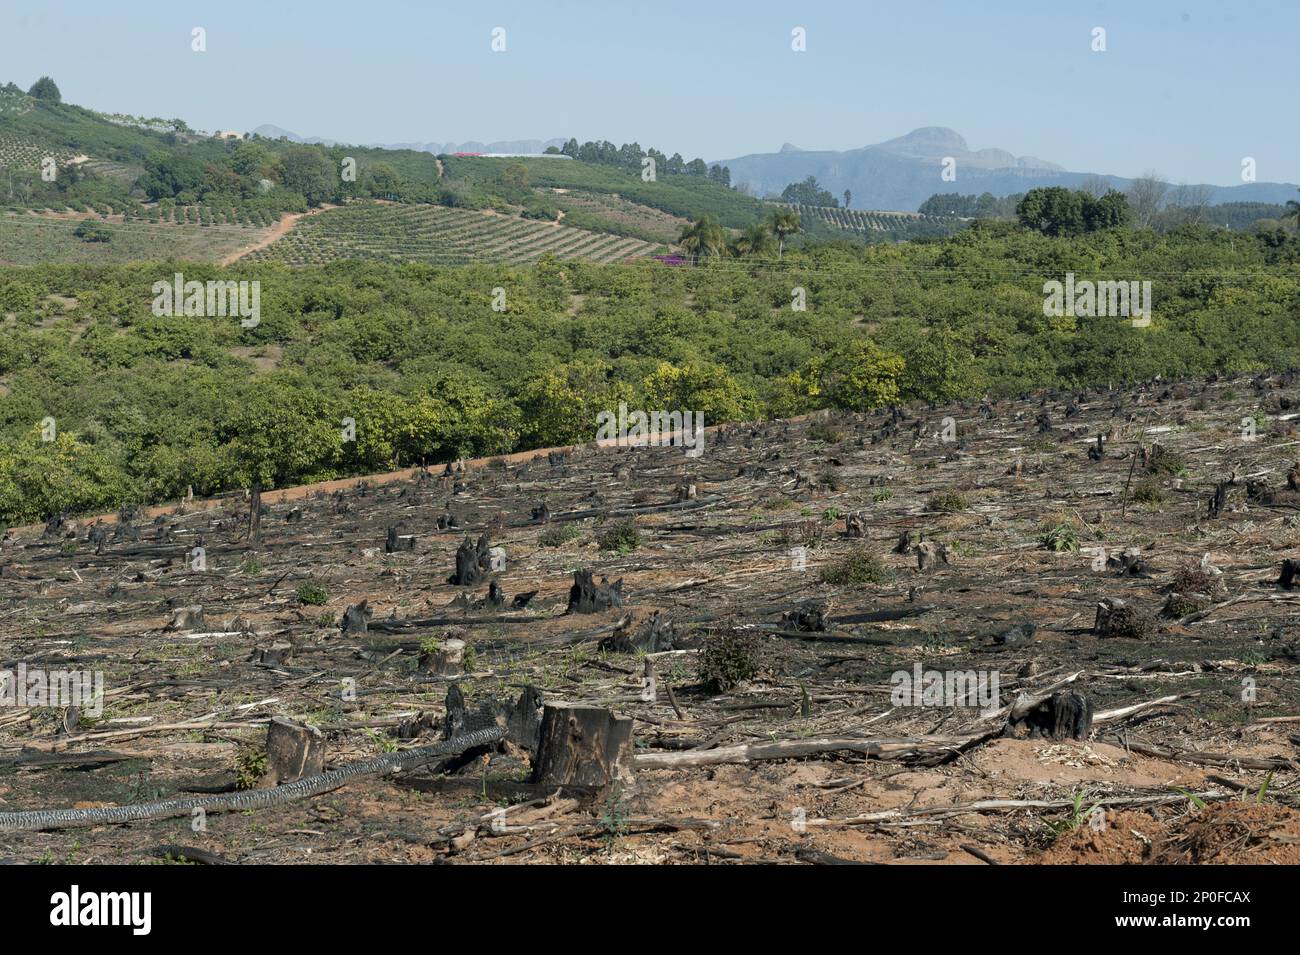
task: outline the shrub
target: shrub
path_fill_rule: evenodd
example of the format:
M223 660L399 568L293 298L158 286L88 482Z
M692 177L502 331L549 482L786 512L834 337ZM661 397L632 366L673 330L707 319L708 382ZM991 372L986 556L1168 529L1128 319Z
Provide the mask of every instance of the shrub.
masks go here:
M1152 445L1148 456L1145 471L1150 474L1174 476L1185 472L1187 467L1182 456L1168 450L1158 443Z
M309 605L322 605L328 601L328 593L325 587L314 581L309 581L300 585L297 591L297 598L301 603Z
M751 679L758 673L760 664L758 636L754 633L729 627L709 634L705 639L699 660L699 680L712 692L719 693L727 691L743 680Z
M1220 589L1220 579L1198 564L1188 564L1178 569L1171 580L1170 589L1174 594L1195 594L1212 595Z
M970 505L967 497L960 492L952 491L945 491L932 494L927 505L928 510L939 513L953 513L966 510Z
M1169 618L1181 618L1200 611L1209 606L1209 600L1200 594L1188 594L1176 592L1169 595L1161 611L1162 615Z
M616 552L620 555L626 555L636 550L641 545L641 536L633 518L629 518L618 522L605 530L597 538L598 546L603 550Z
M239 746L237 751L235 772L236 776L236 788L243 790L254 789L265 774L267 769L267 753L259 744L245 743Z
M1154 505L1163 504L1166 499L1166 495L1162 487L1156 481L1149 480L1141 482L1134 490L1132 496L1135 502Z
M1071 521L1065 520L1052 525L1044 525L1040 533L1039 539L1040 543L1045 549L1055 552L1071 552L1079 550L1079 538L1077 529Z
M823 422L817 422L808 428L808 439L829 444L836 444L844 440L845 435L843 431L837 429Z
M856 585L868 583L879 584L885 582L888 574L879 558L864 548L859 548L837 561L823 568L821 572L821 580L825 583L837 586Z
M581 536L581 532L575 524L565 524L551 527L544 531L539 537L539 544L544 547L556 548L576 539Z

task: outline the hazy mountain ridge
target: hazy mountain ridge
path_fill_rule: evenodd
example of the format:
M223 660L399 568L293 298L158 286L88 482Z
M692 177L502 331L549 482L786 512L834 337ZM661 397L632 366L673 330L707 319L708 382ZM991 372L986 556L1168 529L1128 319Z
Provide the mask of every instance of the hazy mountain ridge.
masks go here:
M469 141L459 143L430 141L426 142L381 143L363 144L375 148L398 150L411 150L441 154L470 152L542 153L550 146L562 147L566 141L562 138L542 139L526 139L489 142ZM340 141L319 137L302 137L293 132L271 124L264 124L251 131L266 138L277 139L282 136L293 142L329 146L337 145Z
M754 154L718 161L730 168L732 185L746 184L759 195L778 194L788 185L814 175L821 187L840 197L846 189L852 192L853 208L913 211L934 193L980 194L986 191L1000 197L1042 186L1080 187L1088 179L1102 178L1119 190L1127 189L1133 180L1117 176L1068 170L1055 163L994 148L971 150L962 135L945 127L923 127L895 139L849 151L807 151L785 142L779 152ZM1295 198L1296 184L1260 182L1229 186L1210 185L1212 203L1247 201L1278 203ZM955 180L944 180L941 175L947 156L955 160Z

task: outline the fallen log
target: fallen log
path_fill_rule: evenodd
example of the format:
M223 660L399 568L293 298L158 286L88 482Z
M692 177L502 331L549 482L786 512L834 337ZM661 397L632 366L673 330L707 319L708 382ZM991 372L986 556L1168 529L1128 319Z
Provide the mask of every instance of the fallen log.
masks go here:
M0 813L0 831L35 831L122 824L132 822L191 815L196 809L206 812L238 811L264 808L314 797L338 788L358 778L387 775L419 766L439 757L454 755L501 739L507 734L504 727L495 726L471 732L442 743L355 762L327 772L273 788L191 798L176 798L132 805L83 809L44 809Z
M958 737L877 738L853 737L830 737L745 744L706 750L641 754L632 757L631 764L634 769L678 768L796 758L832 752L853 752L884 760L904 759L912 755L925 756L955 753L993 736L987 733Z

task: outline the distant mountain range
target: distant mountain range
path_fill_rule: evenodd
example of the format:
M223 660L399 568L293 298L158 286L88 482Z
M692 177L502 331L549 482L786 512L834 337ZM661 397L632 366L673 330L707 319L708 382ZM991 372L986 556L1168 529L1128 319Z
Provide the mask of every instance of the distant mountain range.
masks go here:
M1068 171L1062 166L1032 157L1018 157L1001 149L970 150L962 135L945 127L923 127L897 139L849 151L808 151L786 142L777 153L761 153L717 161L730 168L732 185L747 184L757 195L778 194L788 185L815 175L819 185L841 199L846 188L852 192L852 207L860 209L913 211L934 193L982 194L987 191L999 197L1047 186L1079 187L1086 179L1102 178L1119 190L1127 189L1132 180L1112 175ZM1295 184L1256 182L1227 187L1209 185L1211 203L1243 201L1281 203L1298 197ZM946 157L955 159L955 182L940 178Z
M444 154L464 152L540 153L550 146L562 147L567 140L557 138L544 140L534 139L488 142L469 141L461 143L417 142L382 144L361 144L388 149L402 149ZM336 145L337 141L320 137L305 138L280 127L268 124L257 127L252 132L270 139L286 138L292 142L330 146Z

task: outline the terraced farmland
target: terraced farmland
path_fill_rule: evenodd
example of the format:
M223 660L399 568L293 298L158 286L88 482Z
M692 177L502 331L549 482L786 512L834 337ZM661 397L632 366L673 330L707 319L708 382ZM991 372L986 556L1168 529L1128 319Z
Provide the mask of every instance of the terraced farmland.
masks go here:
M391 263L426 262L441 264L463 264L473 262L527 263L549 254L565 259L580 258L606 263L648 253L657 247L646 241L495 214L435 206L409 206L357 203L302 220L291 233L245 258L250 261L277 261L295 265L318 264L340 259L353 259Z
M88 242L74 234L84 218L8 213L0 215L0 265L28 265L56 261L61 262L102 264L135 261L154 261L172 258L190 261L218 261L255 244L266 234L266 230L233 225L154 224L138 221L94 220L108 229L112 236L108 242Z

